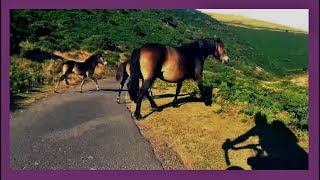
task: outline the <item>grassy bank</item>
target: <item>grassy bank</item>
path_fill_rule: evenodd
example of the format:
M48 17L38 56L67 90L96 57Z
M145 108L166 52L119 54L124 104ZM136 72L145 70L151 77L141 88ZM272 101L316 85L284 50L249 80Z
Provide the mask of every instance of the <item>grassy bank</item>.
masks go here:
M203 102L199 102L197 95L190 96L194 91L188 88L192 82L186 82L184 85L184 90L179 97L180 107L174 109L171 105L176 88L169 86L164 86L162 82L156 84L153 91L157 105L165 108L160 112L151 112L150 103L145 99L142 104L142 116L146 116L144 120L136 122L142 133L151 143L155 150L155 153L166 169L180 169L181 163L185 169L191 169L223 170L228 168L224 151L221 146L227 138L234 139L246 132L254 126L253 117L243 113L243 106L230 103L228 105L222 106L222 110L217 111L216 106L205 106ZM230 150L229 155L230 161L232 165L240 166L244 169L252 169L247 163L248 158L253 156L257 153L251 149L244 149L237 151ZM291 129L299 139L299 145L308 152L308 134L307 134L293 127ZM258 137L255 136L248 139L249 140L238 145L258 144ZM133 112L135 109L135 104L127 100L129 109ZM274 119L268 117L268 122L271 123ZM168 157L164 155L167 151L171 152Z

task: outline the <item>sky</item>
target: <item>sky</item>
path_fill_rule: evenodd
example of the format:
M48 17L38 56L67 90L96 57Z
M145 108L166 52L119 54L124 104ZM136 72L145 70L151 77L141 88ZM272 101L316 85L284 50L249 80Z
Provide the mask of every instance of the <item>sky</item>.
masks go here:
M266 21L284 25L295 28L303 30L308 31L309 27L308 13L308 9L197 9L204 12L211 12L225 14L229 14L245 16L251 18Z

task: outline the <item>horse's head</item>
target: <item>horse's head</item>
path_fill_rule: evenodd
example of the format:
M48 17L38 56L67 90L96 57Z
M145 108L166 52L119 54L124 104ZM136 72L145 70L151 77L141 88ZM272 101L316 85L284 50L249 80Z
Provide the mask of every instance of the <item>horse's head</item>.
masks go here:
M221 63L226 64L229 62L229 59L226 51L224 47L224 45L220 38L215 39L217 40L212 40L213 42L209 44L211 44L213 49L212 48L212 53Z
M101 55L97 55L97 62L104 65L107 65L107 61L105 61L104 57Z
M94 54L90 56L86 61L88 63L93 63L95 67L97 64L98 63L105 65L107 64L107 63L102 55L98 54Z

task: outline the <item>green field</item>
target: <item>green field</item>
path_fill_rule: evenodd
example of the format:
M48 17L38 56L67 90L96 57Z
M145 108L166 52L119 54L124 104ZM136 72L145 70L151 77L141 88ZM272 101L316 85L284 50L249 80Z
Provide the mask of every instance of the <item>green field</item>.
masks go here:
M288 75L292 73L303 73L308 67L308 35L300 33L292 33L276 31L264 30L260 29L260 30L242 27L236 27L230 26L229 28L234 32L240 37L244 39L258 51L262 54L262 58L255 59L256 63L267 70L273 72L278 75L283 76Z

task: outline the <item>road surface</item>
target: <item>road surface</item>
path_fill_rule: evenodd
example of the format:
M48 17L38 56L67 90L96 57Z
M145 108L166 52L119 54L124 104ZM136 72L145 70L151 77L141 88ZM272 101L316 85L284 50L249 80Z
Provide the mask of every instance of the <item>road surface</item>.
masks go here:
M116 93L119 83L111 79L98 81L100 86L101 91L97 92L93 82L89 82L84 85L84 93L80 93L77 87L64 92L55 94L32 105L25 109L19 110L12 114L10 121L10 163L12 169L87 169L96 170L100 169L113 170L128 169L141 170L162 169L161 163L154 156L152 147L146 139L141 135L125 105L116 103Z

